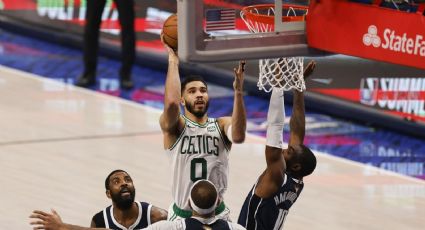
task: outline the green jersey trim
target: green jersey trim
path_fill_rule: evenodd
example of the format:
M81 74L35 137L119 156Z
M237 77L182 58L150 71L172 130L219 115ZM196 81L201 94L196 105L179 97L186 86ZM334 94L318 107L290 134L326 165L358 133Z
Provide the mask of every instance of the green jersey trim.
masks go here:
M222 140L224 145L224 146L229 153L230 149L230 148L227 144L227 142L224 137L220 129L218 124L218 120L215 120L214 123Z
M191 120L184 115L182 115L185 120L194 125L199 127L203 128L207 127L210 122L210 119L207 119L207 122L203 123L205 124L200 124Z

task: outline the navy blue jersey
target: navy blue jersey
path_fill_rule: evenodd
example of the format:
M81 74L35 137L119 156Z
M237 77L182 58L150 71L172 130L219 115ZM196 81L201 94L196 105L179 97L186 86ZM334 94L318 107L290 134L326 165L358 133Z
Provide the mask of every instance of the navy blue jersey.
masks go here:
M113 206L109 206L103 210L93 216L92 221L96 224L96 228L106 228L116 230L124 230L141 229L146 227L151 224L150 218L152 205L144 202L139 202L135 202L138 206L139 210L138 217L133 225L127 228L118 223L115 219L113 215Z
M220 219L218 219L212 223L208 224L205 224L194 218L186 218L185 220L186 230L199 230L203 229L218 230L231 230L227 221Z
M248 230L278 230L282 228L285 218L290 208L297 199L301 192L304 186L302 181L292 178L285 173L283 184L275 194L268 198L260 198L255 193L255 189L258 182L254 185L252 190L249 193L244 203L239 216L238 223L243 226Z

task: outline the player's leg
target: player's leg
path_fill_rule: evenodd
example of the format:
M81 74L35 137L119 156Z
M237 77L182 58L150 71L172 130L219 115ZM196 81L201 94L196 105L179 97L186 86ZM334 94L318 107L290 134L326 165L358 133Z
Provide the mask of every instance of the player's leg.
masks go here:
M132 88L131 75L131 70L134 63L135 57L135 31L134 27L135 25L134 21L135 19L134 4L134 0L115 0L119 14L119 19L121 27L121 30L122 64L120 71L121 84L125 84L124 87L127 88Z
M84 64L84 72L82 77L91 78L91 80L94 80L96 70L97 62L97 57L99 42L99 30L101 23L102 15L106 0L88 0L87 3L86 20L86 24L84 30L84 42L83 46Z

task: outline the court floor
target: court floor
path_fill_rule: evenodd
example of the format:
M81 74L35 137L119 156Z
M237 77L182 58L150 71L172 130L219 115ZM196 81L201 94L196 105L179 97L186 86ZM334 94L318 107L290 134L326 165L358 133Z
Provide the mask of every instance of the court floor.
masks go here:
M88 226L92 216L111 203L105 195L104 180L109 171L119 168L128 171L135 183L137 199L149 202L159 207L167 208L171 201L169 163L162 149L162 136L158 124L159 110L114 97L78 88L37 76L0 66L0 185L0 229L30 229L28 217L33 209L56 209L66 222ZM425 181L381 170L374 167L335 157L322 153L317 153L318 167L313 175L305 179L305 189L287 217L284 229L325 229L329 230L350 229L423 229L425 212ZM245 144L234 146L230 158L230 169L229 188L225 198L231 210L232 219L236 220L243 201L248 191L265 165L264 156L264 139L249 134Z

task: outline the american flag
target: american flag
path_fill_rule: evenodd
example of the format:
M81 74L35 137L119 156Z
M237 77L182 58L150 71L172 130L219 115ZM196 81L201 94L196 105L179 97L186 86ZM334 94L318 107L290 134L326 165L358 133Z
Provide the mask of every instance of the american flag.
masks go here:
M211 31L226 30L231 30L235 29L236 12L235 9L211 9L206 11L206 26L205 31L207 32Z

